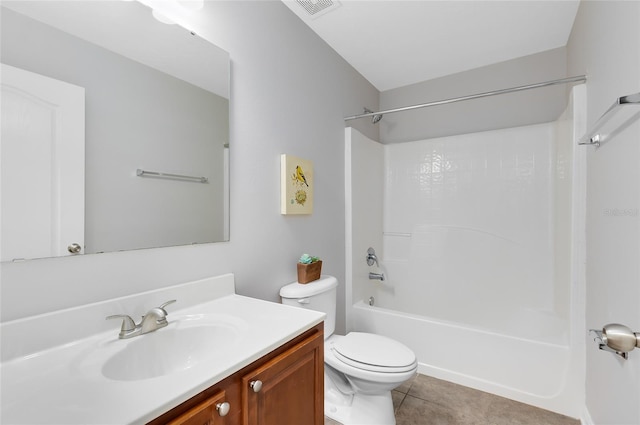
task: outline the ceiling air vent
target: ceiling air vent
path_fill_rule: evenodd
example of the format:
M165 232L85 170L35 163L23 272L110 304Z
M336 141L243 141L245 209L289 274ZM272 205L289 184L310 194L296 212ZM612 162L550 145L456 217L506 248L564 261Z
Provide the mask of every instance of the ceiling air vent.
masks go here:
M296 0L296 2L302 6L307 12L310 16L315 18L328 12L334 9L339 6L339 2L330 0Z

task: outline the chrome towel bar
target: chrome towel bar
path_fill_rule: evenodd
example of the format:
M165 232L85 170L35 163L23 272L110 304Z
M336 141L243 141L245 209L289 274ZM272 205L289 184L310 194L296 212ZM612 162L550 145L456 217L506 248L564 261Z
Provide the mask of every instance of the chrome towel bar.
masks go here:
M592 145L599 147L601 143L605 142L615 134L615 131L624 128L640 116L639 112L619 122L610 132L604 133L601 131L611 120L623 106L640 106L640 93L619 97L608 110L597 120L592 129L585 134L578 142L579 145Z

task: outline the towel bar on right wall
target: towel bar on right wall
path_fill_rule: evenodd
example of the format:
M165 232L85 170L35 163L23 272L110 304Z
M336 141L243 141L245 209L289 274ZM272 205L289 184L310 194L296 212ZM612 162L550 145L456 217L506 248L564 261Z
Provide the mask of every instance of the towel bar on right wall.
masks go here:
M603 143L607 141L620 131L625 128L640 117L640 110L635 110L635 108L628 108L628 106L640 106L640 93L619 97L610 108L597 120L592 129L585 134L578 142L579 145L592 145L598 147ZM626 115L621 116L618 112L622 110L630 110L634 114L630 116ZM602 131L609 124L610 131L606 132ZM614 116L618 118L613 120Z

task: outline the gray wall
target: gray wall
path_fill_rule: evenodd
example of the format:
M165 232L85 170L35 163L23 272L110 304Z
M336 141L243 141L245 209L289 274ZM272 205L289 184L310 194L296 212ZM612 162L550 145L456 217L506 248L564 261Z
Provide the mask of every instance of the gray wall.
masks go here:
M85 250L90 253L223 240L223 145L228 142L228 100L212 93L9 10L3 9L1 58L3 63L57 79L85 88L86 141L85 182ZM179 174L208 176L208 184L136 178L136 168Z
M553 121L563 112L566 105L566 86L561 85L495 96L385 115L380 124L380 135L382 143L395 143L527 125ZM566 77L566 48L560 48L515 59L383 92L380 96L381 110L397 108L536 83Z
M202 13L193 20L193 30L230 53L232 63L230 149L231 185L231 242L112 253L69 258L38 260L2 265L2 321L165 286L227 272L235 273L238 293L279 302L278 290L281 286L296 279L296 260L304 251L323 258L323 272L334 275L340 280L338 329L344 329L345 223L344 210L344 116L360 113L363 106L378 108L378 91L311 31L280 1L207 2ZM280 156L282 152L313 160L316 184L314 214L307 216L283 216L279 214L280 179ZM365 122L353 125L369 137L378 138L377 128Z
M588 328L599 328L608 323L623 323L636 331L640 330L640 199L640 123L636 118L635 123L599 148L587 147L587 177L586 239L587 243L586 286L586 324ZM640 92L640 2L610 1L587 1L581 3L568 46L568 68L570 73L588 73L587 94L588 127L592 126L602 113L620 96ZM587 339L586 356L586 404L593 423L604 425L639 424L640 418L640 351L631 352L626 362L609 353L597 350L595 344Z

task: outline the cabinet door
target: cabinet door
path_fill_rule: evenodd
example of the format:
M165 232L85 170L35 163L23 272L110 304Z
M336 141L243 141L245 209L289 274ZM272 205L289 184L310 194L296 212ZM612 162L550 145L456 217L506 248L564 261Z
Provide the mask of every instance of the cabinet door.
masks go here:
M243 376L242 380L243 410L243 425L322 425L324 421L323 408L324 396L323 351L322 347L323 337L322 333L318 333L305 340L266 363L257 369Z
M228 413L229 405L225 401L226 396L224 391L220 391L213 396L195 406L169 422L168 425L222 425L226 424L225 417Z

